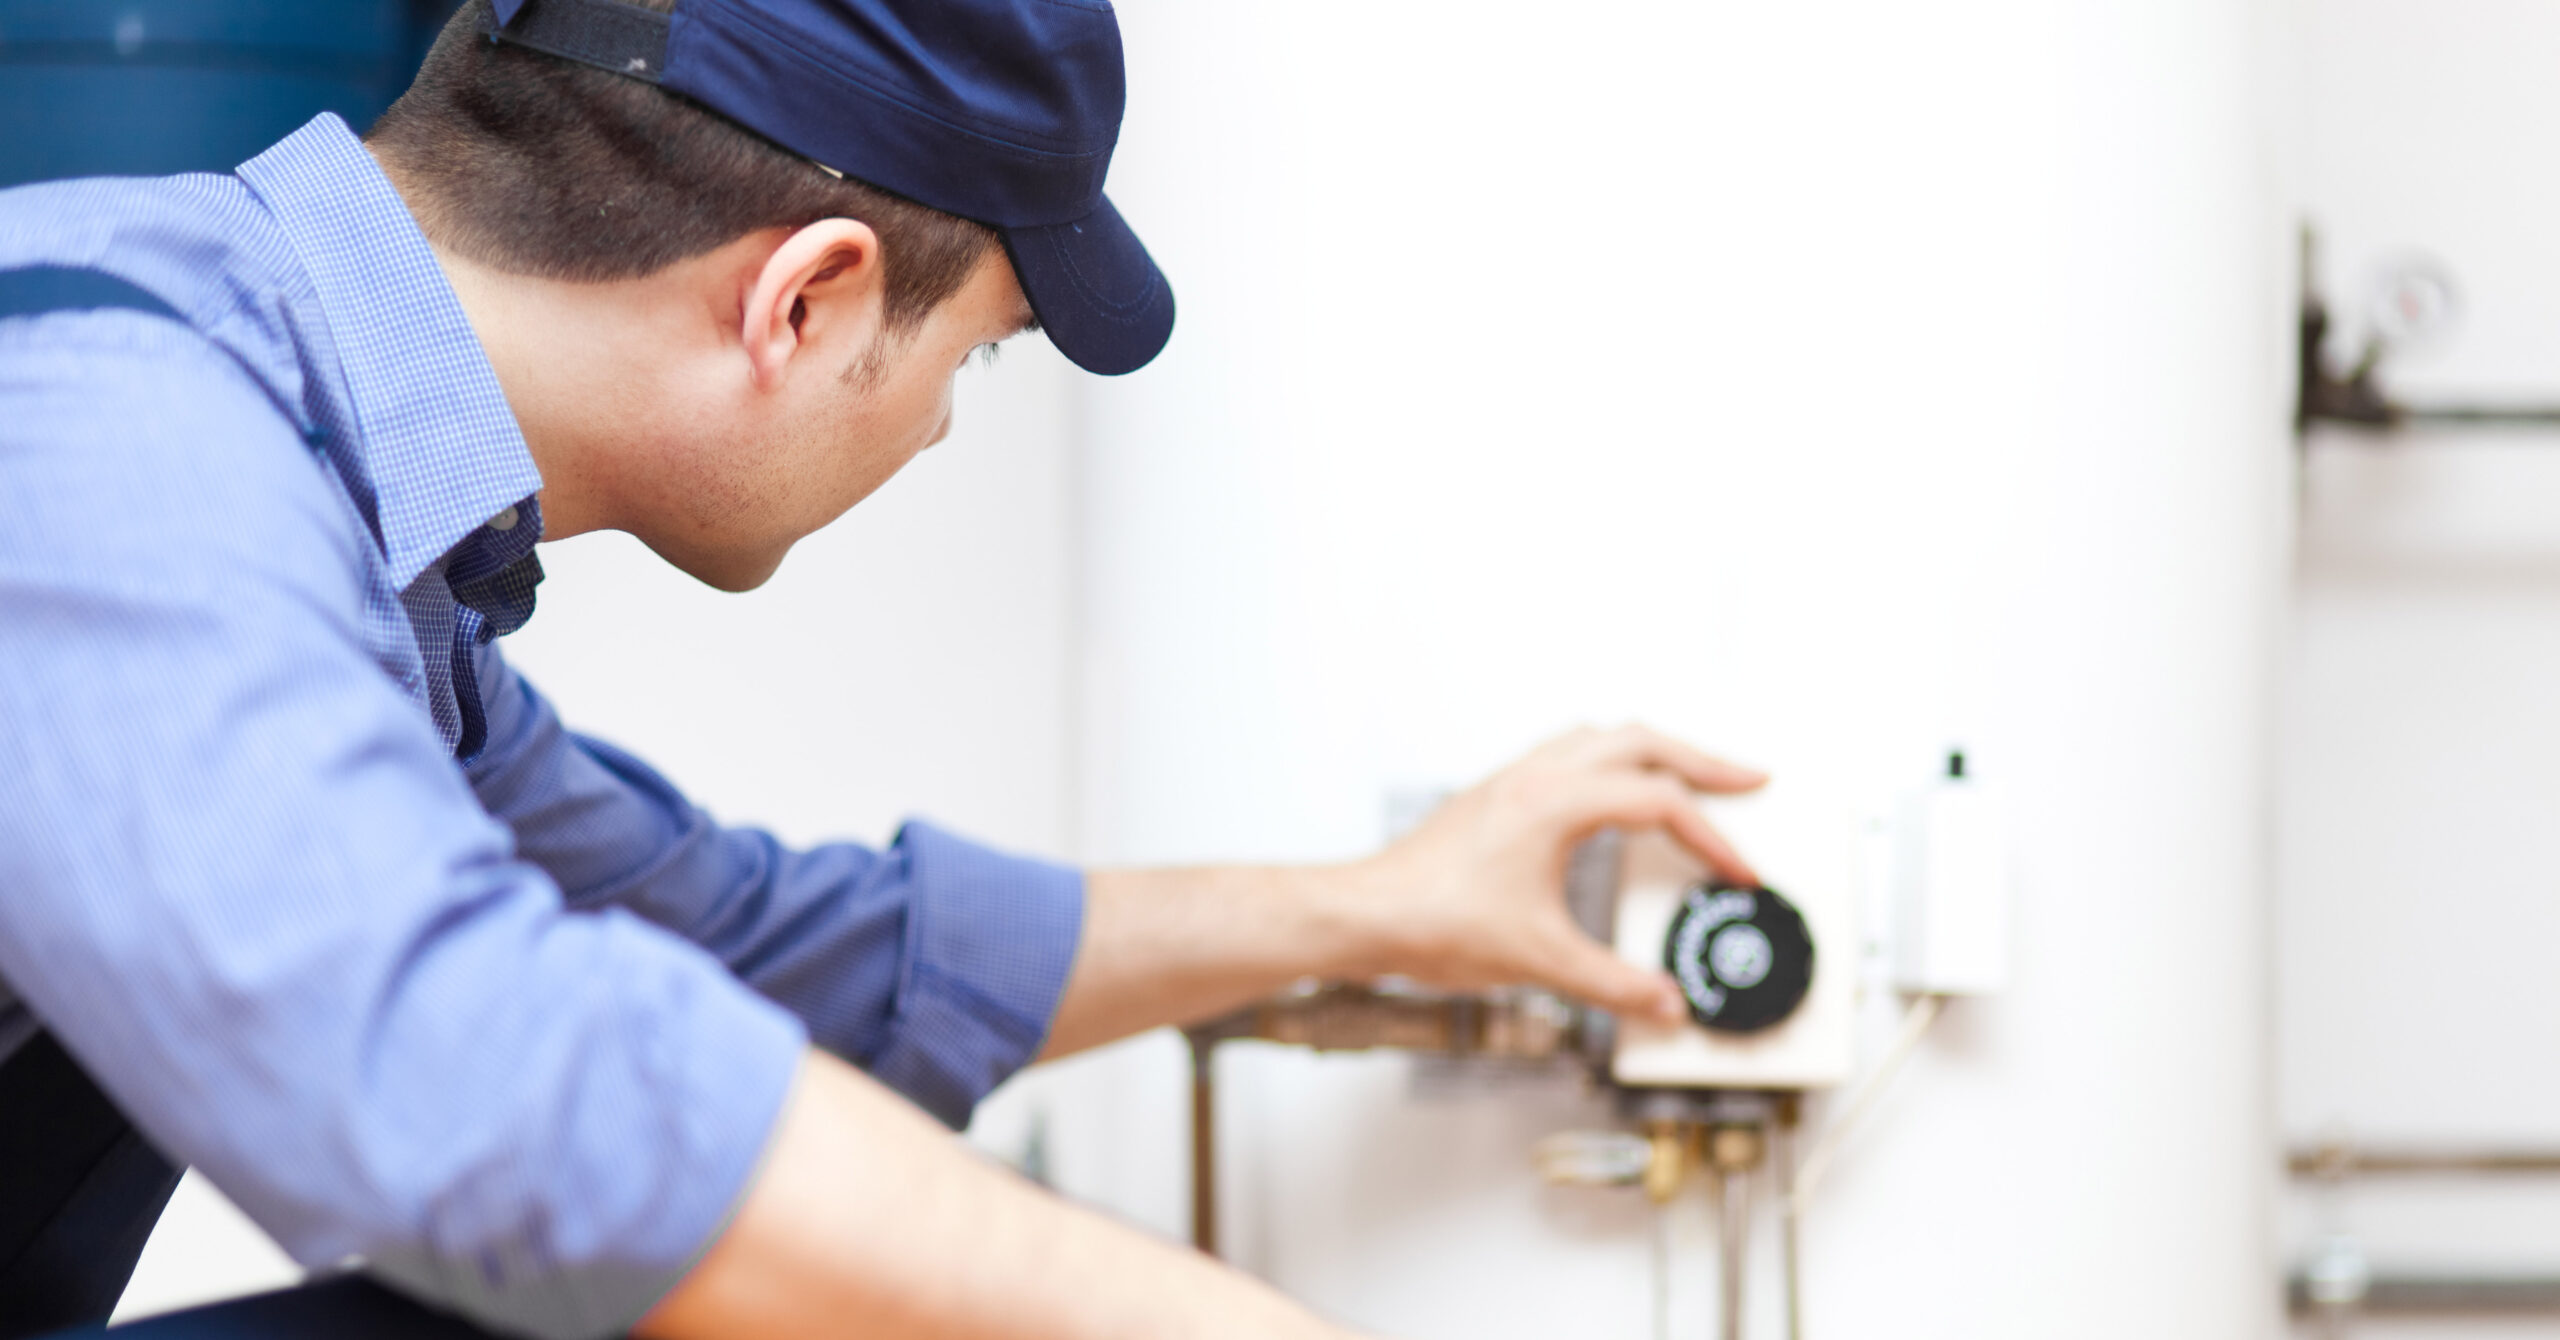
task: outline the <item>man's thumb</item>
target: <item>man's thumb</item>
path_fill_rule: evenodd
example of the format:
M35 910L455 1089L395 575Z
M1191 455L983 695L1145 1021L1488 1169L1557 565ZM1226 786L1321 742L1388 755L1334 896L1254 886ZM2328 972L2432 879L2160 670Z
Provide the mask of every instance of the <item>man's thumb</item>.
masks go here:
M1679 988L1667 973L1630 964L1605 947L1576 932L1564 943L1553 986L1577 998L1621 1016L1657 1022L1675 1022L1686 1015Z

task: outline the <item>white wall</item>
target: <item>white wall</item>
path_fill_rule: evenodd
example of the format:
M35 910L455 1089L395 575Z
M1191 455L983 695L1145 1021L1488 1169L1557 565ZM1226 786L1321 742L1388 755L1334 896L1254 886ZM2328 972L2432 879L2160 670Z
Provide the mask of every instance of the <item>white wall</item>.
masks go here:
M2560 1016L2560 978L2548 966L2560 934L2559 717L2550 709L2560 650L2560 437L2510 432L2417 435L2388 445L2325 432L2307 455L2297 609L2291 628L2279 846L2283 1120L2289 1136L2422 1144L2560 1144L2560 1079L2547 1059ZM2350 318L2362 307L2376 273L2398 255L2431 254L2463 284L2466 312L2443 342L2389 368L2388 381L2411 400L2560 403L2560 181L2540 168L2560 119L2549 54L2560 47L2560 12L2528 0L2328 0L2310 8L2304 50L2306 215L2324 233L2323 279ZM2548 1271L2560 1256L2560 1183L2459 1180L2362 1187L2336 1198L2298 1191L2287 1219L2294 1249L2339 1228L2363 1237L2381 1266ZM2502 1328L2458 1321L2359 1327L2357 1335L2421 1337L2548 1333L2543 1319Z
M1088 849L1101 860L1343 856L1374 843L1389 792L1470 777L1560 725L1638 715L1837 794L1882 796L1962 739L2022 805L2026 891L2018 989L1956 1016L1825 1193L1810 1239L1813 1335L2248 1336L2275 1330L2264 962L2265 699L2284 530L2286 224L2265 97L2274 12L2228 3L1771 6L1198 4L1131 0L1132 122L1113 188L1183 293L1182 332L1157 368L1089 391L1084 484ZM1228 1057L1228 1231L1241 1261L1337 1315L1401 1336L1637 1335L1645 1323L1643 1230L1623 1197L1542 1191L1526 1166L1536 1136L1606 1115L1581 1098L1411 1100L1394 1060ZM1109 1076L1058 1115L1063 1181L1172 1232L1183 1217L1179 1054L1159 1040L1091 1064ZM1692 1255L1683 1305L1695 1334L1704 1256Z

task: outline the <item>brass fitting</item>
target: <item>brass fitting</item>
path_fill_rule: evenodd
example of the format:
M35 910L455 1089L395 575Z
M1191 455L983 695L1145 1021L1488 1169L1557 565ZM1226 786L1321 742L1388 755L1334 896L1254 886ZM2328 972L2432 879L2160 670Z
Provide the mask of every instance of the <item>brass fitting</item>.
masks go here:
M1760 1164L1766 1154L1766 1140L1762 1130L1758 1125L1720 1124L1707 1129L1705 1143L1705 1161L1722 1176L1749 1171Z
M1668 1203L1675 1197L1685 1177L1692 1156L1690 1130L1677 1121L1657 1120L1646 1123L1646 1134L1650 1149L1650 1156L1644 1171L1642 1185L1649 1199L1657 1205Z

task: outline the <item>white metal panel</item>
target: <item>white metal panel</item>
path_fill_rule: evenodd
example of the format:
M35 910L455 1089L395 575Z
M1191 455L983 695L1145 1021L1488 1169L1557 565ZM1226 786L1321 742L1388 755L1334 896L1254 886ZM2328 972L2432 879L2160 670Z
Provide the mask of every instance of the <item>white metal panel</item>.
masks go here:
M2012 797L2020 883L2013 990L1959 1006L1837 1167L1809 1224L1811 1335L2243 1336L2273 1331L2262 909L2266 652L2284 533L2288 242L2261 114L2260 9L2205 0L1830 5L1130 3L1133 115L1112 188L1182 293L1183 325L1160 365L1087 395L1087 835L1101 859L1337 858L1373 844L1387 795L1466 779L1562 725L1632 716L1879 801L1928 776L1953 742ZM1604 1193L1544 1191L1530 1179L1529 1143L1562 1125L1606 1120L1605 1105L1567 1095L1420 1101L1393 1060L1239 1052L1225 1058L1227 1238L1239 1260L1336 1315L1400 1336L1638 1335L1646 1325L1641 1213ZM1181 1224L1179 1052L1159 1042L1089 1063L1099 1082L1057 1116L1066 1182L1170 1231ZM1702 1328L1702 1254L1680 1306Z

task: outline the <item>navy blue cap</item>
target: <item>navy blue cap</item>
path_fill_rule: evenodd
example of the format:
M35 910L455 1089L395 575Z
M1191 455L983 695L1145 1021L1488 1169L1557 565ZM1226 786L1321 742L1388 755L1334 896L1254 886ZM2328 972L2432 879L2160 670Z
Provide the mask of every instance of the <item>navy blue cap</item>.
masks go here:
M1116 20L1107 0L678 0L671 16L617 0L493 0L495 38L650 82L686 96L818 165L997 230L1034 312L1054 344L1080 367L1109 376L1132 371L1150 361L1169 339L1176 312L1171 288L1102 190L1125 106L1124 65Z

